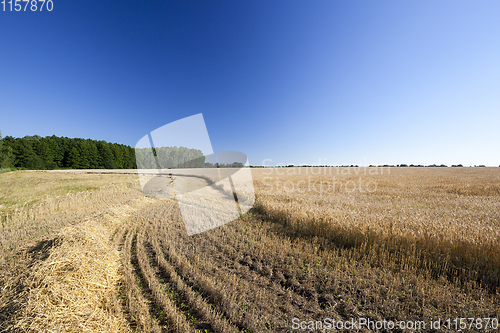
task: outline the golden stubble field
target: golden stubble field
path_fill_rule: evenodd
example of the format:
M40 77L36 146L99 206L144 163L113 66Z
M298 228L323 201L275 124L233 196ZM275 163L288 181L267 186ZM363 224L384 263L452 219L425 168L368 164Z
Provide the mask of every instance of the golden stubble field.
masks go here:
M188 237L176 201L147 198L140 191L136 176L15 172L0 175L2 218L0 238L0 330L26 332L48 331L61 332L290 332L293 318L316 321L328 318L345 321L360 319L425 322L439 318L498 318L500 314L499 292L500 168L280 168L276 169L252 169L257 202L252 210L235 221L214 230Z

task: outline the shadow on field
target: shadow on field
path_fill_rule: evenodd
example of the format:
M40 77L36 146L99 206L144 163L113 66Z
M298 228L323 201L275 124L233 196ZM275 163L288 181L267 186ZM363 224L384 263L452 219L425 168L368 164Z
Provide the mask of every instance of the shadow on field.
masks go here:
M54 238L52 239L44 240L39 242L34 246L31 247L26 250L27 253L31 255L33 263L37 261L39 261L47 259L49 255L49 250L59 244L60 240L59 238Z
M484 288L492 293L497 293L500 289L500 253L498 244L475 244L463 241L452 242L434 237L405 237L391 233L381 234L369 229L363 230L343 227L330 220L322 219L313 219L297 221L287 216L286 211L268 210L261 203L257 202L251 211L261 219L272 222L276 234L294 239L314 240L321 248L342 249L351 251L351 255L355 260L364 261L375 267L382 267L389 268L395 271L412 270L419 274L429 275L435 279L445 277L448 281L465 286L471 283Z
M60 238L54 238L40 241L36 244L20 250L16 255L16 258L5 265L7 267L1 267L1 271L5 276L0 275L0 290L2 291L0 295L0 332L8 331L11 332L16 332L16 322L22 309L28 301L29 288L26 282L30 272L30 268L41 261L46 260L50 254L50 250L59 244Z

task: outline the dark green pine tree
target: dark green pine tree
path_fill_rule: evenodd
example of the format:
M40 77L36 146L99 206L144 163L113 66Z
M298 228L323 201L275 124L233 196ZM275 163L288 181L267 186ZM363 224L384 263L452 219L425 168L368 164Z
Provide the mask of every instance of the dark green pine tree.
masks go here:
M45 137L48 141L49 148L51 152L54 168L58 168L63 167L64 152L62 148L60 146L60 142L62 142L62 138L57 137L53 135L53 136L49 137Z
M80 168L80 154L78 150L74 145L69 152L67 162L67 166L71 168Z
M101 167L102 161L101 157L97 148L96 144L94 140L87 140L88 149L89 163L89 167L92 169L96 169Z
M79 168L84 169L89 169L90 167L91 162L89 156L89 149L86 141L80 139L77 141L76 148L77 148L80 155L80 159Z
M130 151L128 146L122 146L123 156L123 168L126 169L131 169L130 165L131 163L130 159L131 161Z
M33 143L32 137L26 138L16 138L13 144L14 158L14 166L18 168L35 169L39 169L43 166L42 162L33 149Z
M7 137L3 139L2 140L1 132L0 135L0 168L6 168L13 167L14 165L14 155L12 147L11 148L12 137Z
M129 164L128 168L133 169L137 168L136 161L136 150L134 148L130 147L128 147L129 155L130 157Z
M122 167L123 169L123 153L119 144L110 144L114 158L115 164L115 168L121 169Z
M102 167L106 168L107 169L114 169L115 167L115 163L113 154L110 148L110 146L108 142L104 141L98 141L97 146L100 155L102 159Z
M53 169L54 167L52 152L50 149L48 141L44 138L38 140L33 142L34 149L36 153L40 160L40 165L41 169Z

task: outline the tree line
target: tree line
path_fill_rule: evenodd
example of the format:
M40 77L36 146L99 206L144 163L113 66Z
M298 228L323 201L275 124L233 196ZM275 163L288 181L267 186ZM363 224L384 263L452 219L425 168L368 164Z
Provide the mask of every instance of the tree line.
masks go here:
M43 137L37 135L20 138L16 138L9 136L2 138L0 134L0 168L15 168L36 170L70 168L75 169L97 169L101 168L110 169L131 169L136 168L135 153L134 149L126 145L97 140L51 136Z
M201 150L191 149L184 147L168 147L136 149L126 145L97 140L51 136L43 137L37 135L20 138L16 138L9 136L2 138L0 132L0 168L11 168L37 170L58 169L68 168L75 169L134 169L138 167L146 169L167 168L194 168L205 167L205 158Z
M163 169L180 168L240 168L244 167L244 164L240 162L224 163L211 163L207 161L202 151L198 149L192 149L180 146L182 147L157 147L152 149L148 148L136 149L137 167L140 169L154 169L159 168Z
M163 169L172 168L201 168L205 167L205 157L202 151L197 149L192 149L180 146L182 147L157 147L153 149L147 148L136 149L137 167L140 169L152 169L159 168Z

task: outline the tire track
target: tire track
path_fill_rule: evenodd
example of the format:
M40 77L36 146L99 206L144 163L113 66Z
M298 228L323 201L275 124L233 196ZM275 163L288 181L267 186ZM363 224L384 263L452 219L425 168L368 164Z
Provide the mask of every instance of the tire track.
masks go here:
M162 322L168 323L172 331L186 333L197 332L188 320L188 319L181 306L177 307L167 293L165 293L159 280L155 271L151 265L145 248L145 244L143 235L143 231L135 235L133 247L137 254L136 258L132 257L133 261L137 260L137 268L141 270L138 274L141 280L144 281L147 286L147 292L151 300L154 314Z
M240 330L245 331L246 327L238 327L225 318L227 314L219 312L214 305L207 302L207 299L202 296L193 286L178 274L173 266L166 258L156 238L152 236L150 247L151 245L151 251L156 261L160 274L169 280L171 286L180 293L183 297L182 301L186 302L192 310L192 312L195 316L203 319L209 326L199 327L208 331L235 333Z

